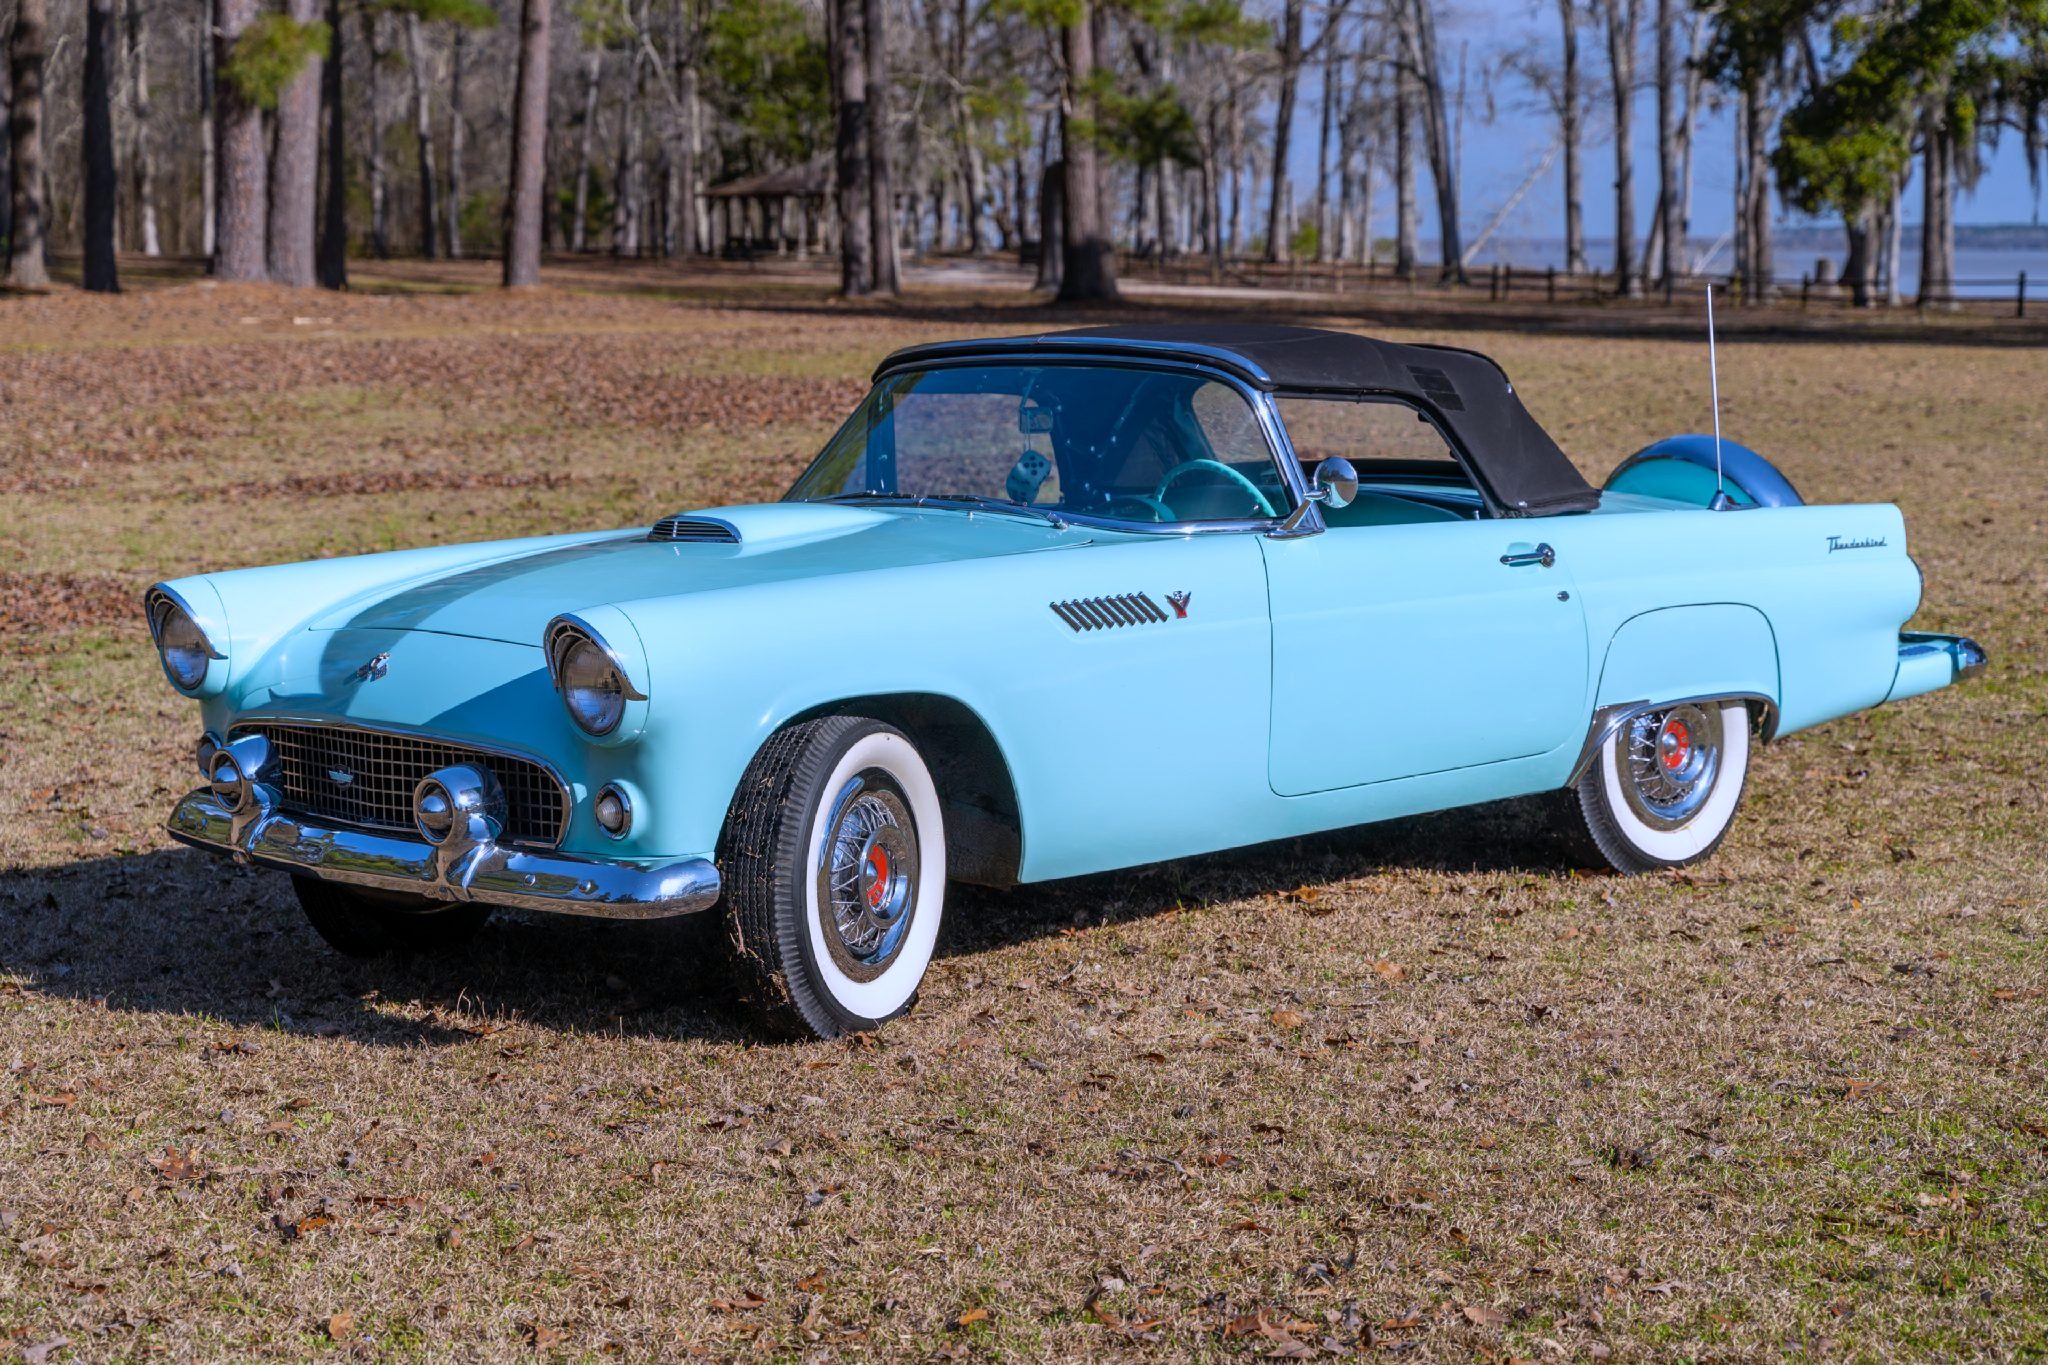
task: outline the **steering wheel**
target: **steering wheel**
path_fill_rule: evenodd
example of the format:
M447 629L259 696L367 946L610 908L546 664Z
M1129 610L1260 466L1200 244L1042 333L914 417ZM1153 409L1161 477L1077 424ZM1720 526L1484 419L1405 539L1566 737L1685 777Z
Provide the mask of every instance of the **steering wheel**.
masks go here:
M1185 474L1199 470L1221 474L1251 496L1259 510L1266 516L1271 517L1279 515L1265 495L1252 481L1239 471L1217 460L1206 458L1197 458L1178 465L1166 473L1154 491L1153 498L1164 503L1168 488Z
M1156 496L1138 493L1122 493L1110 498L1107 505L1112 512L1119 505L1141 507L1158 522L1169 523L1176 520L1175 512L1168 505Z

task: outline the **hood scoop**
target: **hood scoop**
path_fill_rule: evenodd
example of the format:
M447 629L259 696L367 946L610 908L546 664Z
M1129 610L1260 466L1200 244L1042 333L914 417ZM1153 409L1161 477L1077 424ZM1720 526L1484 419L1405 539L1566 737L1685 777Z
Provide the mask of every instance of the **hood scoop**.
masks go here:
M654 542L675 543L741 544L741 536L738 528L730 522L715 518L679 514L661 519L652 527L647 539Z

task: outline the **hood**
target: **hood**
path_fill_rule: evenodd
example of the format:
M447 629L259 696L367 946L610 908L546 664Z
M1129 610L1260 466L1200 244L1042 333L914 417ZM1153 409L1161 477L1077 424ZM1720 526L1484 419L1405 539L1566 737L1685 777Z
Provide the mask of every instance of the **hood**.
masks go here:
M779 503L711 509L685 515L718 518L738 531L738 543L650 541L646 530L623 531L408 581L392 590L324 613L309 624L313 630L419 630L538 646L545 624L556 615L611 602L1064 548L1087 544L1095 533L1008 514L909 508L873 508L828 504Z

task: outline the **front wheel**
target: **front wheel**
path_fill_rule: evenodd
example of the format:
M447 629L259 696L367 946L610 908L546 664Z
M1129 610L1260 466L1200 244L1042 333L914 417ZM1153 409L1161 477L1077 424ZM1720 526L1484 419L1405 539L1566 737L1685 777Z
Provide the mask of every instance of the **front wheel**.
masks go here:
M869 1030L910 1008L933 954L943 908L946 871L944 835L935 783L916 748L904 734L872 718L834 716L788 726L765 743L743 779L729 813L720 853L729 940L755 1005L777 1032L823 1039Z
M1587 853L1622 873L1640 873L1688 865L1708 856L1728 833L1745 786L1750 742L1749 710L1742 701L1703 701L1648 711L1627 719L1604 742L1576 785L1563 794L1562 808L1568 830Z

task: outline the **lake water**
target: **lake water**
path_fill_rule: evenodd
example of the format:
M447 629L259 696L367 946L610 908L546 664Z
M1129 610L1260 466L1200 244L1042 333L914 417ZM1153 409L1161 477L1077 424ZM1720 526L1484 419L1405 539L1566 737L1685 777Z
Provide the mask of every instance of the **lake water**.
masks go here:
M2010 298L2015 295L2018 274L2028 274L2028 298L2048 308L2048 250L2016 250L1957 247L1956 292L1959 297ZM1524 238L1495 238L1473 257L1473 265L1511 264L1518 269L1564 268L1564 253L1562 239ZM1799 244L1774 243L1775 262L1780 283L1796 288L1803 274L1811 274L1822 256L1831 260L1838 278L1847 253L1842 247L1809 245L1802 239ZM1910 246L1901 251L1901 288L1908 296L1917 288L1919 250ZM1612 238L1588 238L1587 259L1595 268L1612 267ZM1732 248L1725 243L1705 268L1711 273L1726 274L1732 267ZM1694 241L1695 257L1709 251L1714 243Z

